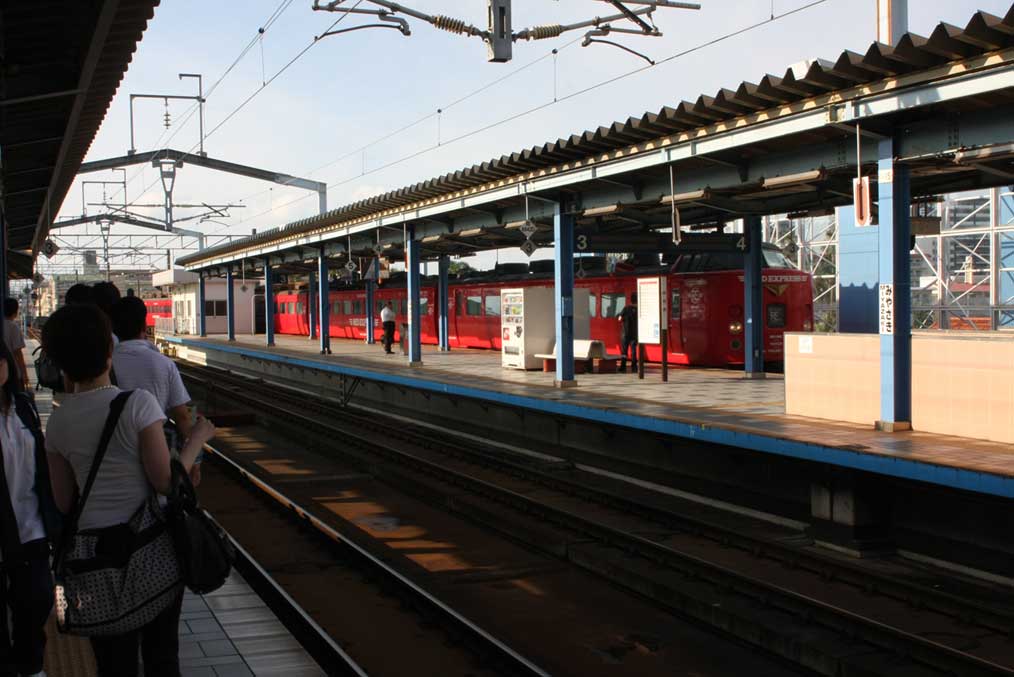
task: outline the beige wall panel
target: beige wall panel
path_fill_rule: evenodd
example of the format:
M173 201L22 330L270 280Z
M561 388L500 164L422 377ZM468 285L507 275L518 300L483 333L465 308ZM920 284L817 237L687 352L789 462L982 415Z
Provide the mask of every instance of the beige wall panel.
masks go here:
M875 335L845 334L786 334L785 355L786 414L829 419L873 426L879 415L879 337ZM812 352L800 351L800 337L806 342L812 340Z

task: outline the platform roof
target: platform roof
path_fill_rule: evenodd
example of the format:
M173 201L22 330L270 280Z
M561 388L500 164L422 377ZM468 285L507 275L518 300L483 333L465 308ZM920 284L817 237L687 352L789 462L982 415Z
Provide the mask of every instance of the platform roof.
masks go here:
M0 194L8 235L8 249L36 254L103 120L144 31L160 0L96 0L89 2L69 2L62 0L33 0L29 2L6 2L0 10L0 44L4 45L0 63ZM25 257L11 257L12 267L24 268Z
M913 167L913 195L920 196L1014 182L1014 126L1003 109L1014 102L1014 6L1003 18L978 11L963 28L940 23L928 38L908 32L894 47L874 42L863 54L846 51L833 60L817 60L788 68L782 76L769 75L687 102L518 152L364 200L178 259L190 269L211 268L253 257L271 256L280 261L298 261L323 245L329 254L371 255L378 242L394 255L401 253L402 225L413 224L426 256L467 253L524 242L517 223L527 211L544 226L533 239L540 245L552 241L544 202L526 199L534 195L564 202L586 233L593 233L601 251L646 250L666 245L658 231L670 226L671 201L678 203L683 224L715 225L745 215L828 209L851 201L851 181L858 163L865 174L876 174L877 142L889 133L897 136L902 158ZM862 159L856 159L856 126L862 130ZM674 170L675 191L670 190L670 165Z

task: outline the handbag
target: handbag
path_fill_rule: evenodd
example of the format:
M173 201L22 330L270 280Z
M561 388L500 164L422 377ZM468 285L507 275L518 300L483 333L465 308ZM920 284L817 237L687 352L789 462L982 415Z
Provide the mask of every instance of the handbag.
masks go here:
M33 351L32 355L38 355L34 361L36 373L36 389L43 387L50 388L55 392L64 392L64 384L61 371L54 361L50 358L40 345Z
M176 459L172 463L172 487L167 510L169 528L178 556L184 583L195 594L207 594L221 587L228 577L235 559L236 551L227 533L200 507L194 487L184 466Z
M118 394L112 402L82 494L69 518L54 559L54 573L56 581L57 628L64 633L87 636L114 636L137 630L153 620L175 601L181 590L180 568L163 513L153 491L127 522L103 528L78 531L77 525L118 421L131 391Z

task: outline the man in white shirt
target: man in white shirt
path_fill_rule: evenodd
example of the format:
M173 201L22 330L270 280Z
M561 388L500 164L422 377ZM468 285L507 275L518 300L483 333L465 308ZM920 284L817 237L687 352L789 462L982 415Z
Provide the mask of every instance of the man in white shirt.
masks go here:
M192 425L191 417L188 405L191 399L174 362L159 352L146 336L146 320L147 310L142 300L137 297L122 297L112 307L113 327L120 340L113 352L112 363L119 387L124 390L143 389L154 395L162 410L175 424L181 443L189 437ZM199 482L199 463L191 474L195 484Z
M383 342L385 353L392 354L391 346L393 341L396 321L396 315L393 309L391 301L387 301L381 312L381 317L384 334Z
M26 391L30 386L27 368L24 357L25 342L18 319L19 304L16 299L8 297L4 301L4 323L3 338L14 359L19 371L17 378Z

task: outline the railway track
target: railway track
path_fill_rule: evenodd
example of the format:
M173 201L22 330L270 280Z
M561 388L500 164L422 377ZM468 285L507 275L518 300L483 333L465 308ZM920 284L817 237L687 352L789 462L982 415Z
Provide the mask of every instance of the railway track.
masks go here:
M382 635L368 629L353 641L361 654L363 642L381 643L380 652L403 651L406 655L395 674L405 670L420 674L505 675L545 677L549 674L509 646L335 530L278 489L245 470L220 449L208 445L213 464L204 471L213 475L211 494L203 499L218 506L215 517L229 530L238 551L237 568L327 674L362 677L374 673L366 662L362 664L330 637L333 630L326 618L318 622L303 607L345 607L351 599L370 600L388 610L391 596L398 598L397 622L385 622ZM295 591L291 593L259 562L275 559L274 567ZM420 640L420 624L441 629ZM412 649L426 642L423 659ZM391 665L383 665L376 673L390 672ZM350 634L346 623L342 634Z
M821 554L760 539L629 499L617 493L559 476L559 466L547 469L546 463L477 445L443 434L398 423L393 427L324 399L218 371L200 371L183 364L187 377L224 396L264 412L303 433L344 440L339 453L355 458L386 481L417 491L419 474L464 489L491 502L571 530L609 550L592 559L585 550L557 554L678 611L724 629L750 622L749 605L779 618L789 632L770 631L770 618L744 633L768 649L825 674L836 674L856 659L799 646L792 634L800 628L817 628L820 641L865 641L887 663L911 660L924 670L963 675L1014 674L1010 631L1014 624L1008 613L907 581L877 574ZM499 516L492 519L494 526L524 541L524 529ZM518 481L538 486L539 492L526 491ZM875 607L878 619L862 611L863 606ZM722 601L715 607L715 590Z

